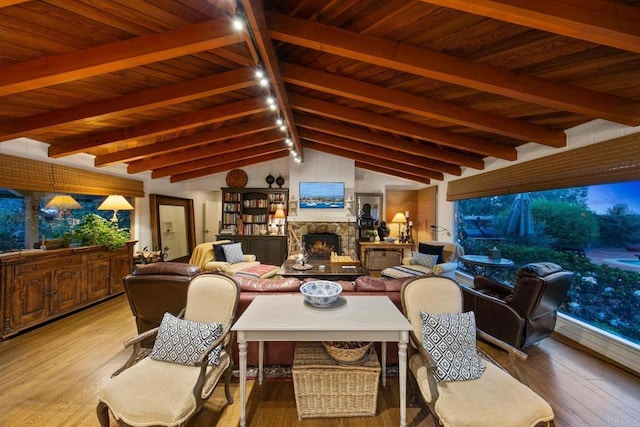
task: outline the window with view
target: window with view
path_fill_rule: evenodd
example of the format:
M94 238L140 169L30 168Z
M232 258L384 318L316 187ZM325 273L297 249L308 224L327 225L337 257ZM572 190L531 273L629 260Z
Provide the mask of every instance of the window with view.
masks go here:
M0 252L5 252L38 247L42 240L42 236L47 241L68 239L73 228L80 223L85 216L95 214L109 221L113 220L114 210L98 210L99 205L105 200L106 196L82 195L72 194L73 199L78 202L78 206L70 209L47 206L54 195L48 195L40 198L31 196L25 196L16 191L0 191ZM120 210L117 214L117 227L123 229L130 229L132 211Z
M516 268L499 270L494 274L502 281L513 282L518 267L531 262L552 261L576 273L569 292L560 309L563 313L632 342L640 345L640 181L460 200L456 205L456 233L467 254L485 254L492 248L500 249L503 257L513 260ZM473 274L473 267L461 264L461 268Z

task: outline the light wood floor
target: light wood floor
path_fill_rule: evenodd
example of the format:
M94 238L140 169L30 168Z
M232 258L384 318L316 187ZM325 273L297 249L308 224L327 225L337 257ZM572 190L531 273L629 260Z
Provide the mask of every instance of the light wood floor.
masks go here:
M0 343L0 426L98 426L95 414L96 393L109 377L129 356L122 348L122 342L135 334L135 326L124 295ZM555 426L603 426L640 427L640 379L607 363L550 338L543 341L539 346L527 350L529 357L522 370L529 386L552 404L556 417ZM392 379L379 392L377 417L334 419L297 419L292 381L286 380L271 380L260 386L250 380L248 409L250 426L372 426L396 426L399 421L397 380ZM237 403L225 407L223 388L218 386L208 406L214 410L204 409L188 426L238 426L239 414L239 386L233 383L232 389ZM408 426L433 426L433 420L421 404L408 407Z

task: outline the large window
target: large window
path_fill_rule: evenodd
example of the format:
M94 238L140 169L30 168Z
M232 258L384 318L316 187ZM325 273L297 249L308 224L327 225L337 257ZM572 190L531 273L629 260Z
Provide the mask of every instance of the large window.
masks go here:
M486 254L489 249L495 247L501 250L503 257L513 260L516 268L497 271L498 279L512 283L518 267L530 262L553 261L576 273L573 283L561 308L561 312L640 345L640 228L640 181L468 199L456 202L456 233L467 254Z
M105 200L105 196L82 195L76 194L71 195L79 204L81 208L73 209L66 209L46 208L47 203L53 195L44 196L36 199L32 196L22 196L16 191L1 191L0 196L0 251L4 252L32 248L34 243L40 243L43 236L48 241L64 238L66 234L88 214L96 214L108 220L113 217L113 211L98 210L98 206ZM131 223L131 211L122 210L117 212L118 228L130 229Z

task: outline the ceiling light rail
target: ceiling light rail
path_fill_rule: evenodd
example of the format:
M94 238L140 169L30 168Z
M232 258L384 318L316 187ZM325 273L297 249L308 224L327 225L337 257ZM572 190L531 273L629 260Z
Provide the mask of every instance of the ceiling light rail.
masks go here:
M284 141L296 163L301 163L302 159L296 150L296 145L302 150L302 145L294 143L295 130L289 129L287 124L292 125L294 123L287 123L284 106L279 105L278 99L281 99L274 93L275 89L269 79L268 74L264 67L265 62L259 49L253 29L251 26L245 10L240 2L237 2L235 12L232 19L232 24L235 31L247 31L247 42L251 44L250 48L254 51L257 59L257 67L255 71L255 76L260 86L267 89L268 93L266 97L266 102L270 110L273 111L276 117L276 123L279 128L285 135Z

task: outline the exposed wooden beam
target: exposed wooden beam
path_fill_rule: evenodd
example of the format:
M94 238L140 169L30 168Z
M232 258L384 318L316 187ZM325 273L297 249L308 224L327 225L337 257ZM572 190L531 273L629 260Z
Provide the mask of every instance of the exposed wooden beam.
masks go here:
M359 159L366 157L371 159L375 158L379 162L395 162L403 171L412 170L430 178L442 180L443 176L441 169L438 168L442 163L427 160L396 151L386 150L334 136L315 131L300 129L300 136L307 141L306 147L311 149L311 142L333 147L338 150L343 154L347 153L353 153L348 157L355 156ZM460 168L453 168L454 175L461 175Z
M5 95L32 90L52 85L117 71L182 56L235 44L243 41L242 34L234 33L227 19L217 19L187 26L166 32L146 35L127 40L94 47L71 53L37 59L24 63L8 65L0 68L0 95Z
M394 176L405 179L420 182L426 184L430 184L431 180L428 178L420 177L403 172L399 170L382 166L378 164L373 164L369 162L366 163L360 160L356 160L354 164L356 168L364 169L387 175Z
M190 152L188 149L198 148L216 142L223 142L228 139L254 134L274 129L276 126L272 120L263 118L259 120L255 120L241 124L224 127L183 137L176 138L158 143L139 147L144 150L146 158L130 163L127 169L129 173L137 173L143 171L171 165L182 162L185 155ZM278 138L282 140L282 135L275 132L268 134L269 138ZM153 152L154 147L158 148L157 152ZM227 147L231 148L232 144L228 144ZM137 151L138 155L142 150ZM137 150L132 149L124 151Z
M233 161L219 165L178 174L171 176L170 182L174 183L197 178L222 172L255 164L288 157L290 152L286 148L279 151L263 155L256 157Z
M419 96L392 89L385 88L372 84L334 75L287 63L281 65L283 78L285 82L384 107L408 112L420 116L444 121L506 136L528 142L535 142L553 147L562 147L566 145L566 136L563 132L555 131L514 119L476 110L443 102L435 101Z
M345 125L306 115L296 115L295 118L298 126L357 141L391 150L395 150L409 154L439 161L458 166L458 170L460 165L478 169L484 169L484 163L482 159L470 155L447 151L441 149L428 146L423 143L404 140L387 135L373 132Z
M99 120L114 116L118 116L170 105L251 87L257 84L252 71L245 68L213 75L203 78L169 85L112 98L87 103L76 106L8 121L0 122L0 142L22 136L28 136L33 133L79 122L86 120Z
M533 1L513 0L421 0L424 2L438 5L545 31L633 52L640 53L640 8L627 5L616 1L602 0L537 0Z
M147 170L162 170L166 172L165 176L173 174L171 167L187 162L196 161L201 158L230 153L254 147L256 147L283 140L282 136L277 130L273 130L265 132L264 129L256 129L255 133L236 133L237 137L222 138L216 141L188 149L180 150L177 152L152 157L129 164L127 171L130 173L135 173ZM161 176L159 172L156 176Z
M264 68L270 79L271 86L282 113L282 118L285 122L291 139L300 159L303 160L303 153L302 146L300 142L287 95L287 92L278 66L279 61L271 40L268 35L267 30L267 26L264 13L264 6L262 0L240 0L255 42L260 53Z
M245 159L249 159L272 153L278 152L285 148L284 142L277 142L258 147L254 147L222 154L214 153L207 157L201 157L197 160L166 168L155 169L152 173L151 178L157 178L180 174L189 171L193 171ZM173 172L167 173L169 169Z
M49 148L49 157L59 157L81 152L114 142L122 142L152 137L220 122L263 112L268 110L268 105L261 99L254 98L234 103L215 107L209 109L187 113L157 121L151 121L127 128L113 130L65 141L54 145ZM95 161L95 166L103 166L104 156L99 161L98 156Z
M366 111L336 104L316 99L295 93L290 93L289 98L293 109L323 116L346 122L425 141L431 142L449 147L506 160L517 160L517 152L515 148L510 146L441 130L416 123Z
M294 18L274 12L267 14L269 21L269 35L278 40L337 55L417 75L521 100L561 110L569 111L595 118L600 118L632 126L640 124L640 103L630 99L565 84L559 84L539 78L516 73L489 65L466 60L436 52L365 35L305 20Z
M0 8L8 7L13 5L27 2L32 0L0 0Z
M305 144L306 148L324 152L338 156L368 163L376 166L378 171L385 169L402 173L406 176L410 176L414 179L422 179L430 182L431 178L443 180L443 174L406 165L388 158L373 156L366 156L366 160L363 160L363 156L359 153L342 148L324 144L317 142L307 141ZM306 140L304 136L300 136Z

